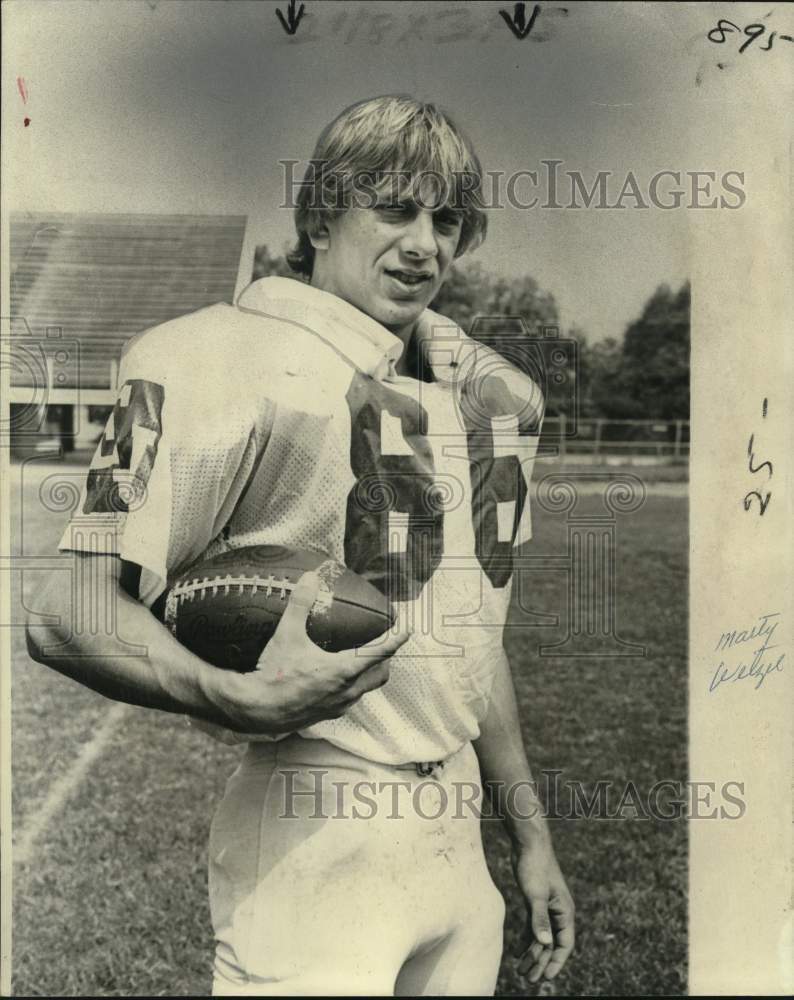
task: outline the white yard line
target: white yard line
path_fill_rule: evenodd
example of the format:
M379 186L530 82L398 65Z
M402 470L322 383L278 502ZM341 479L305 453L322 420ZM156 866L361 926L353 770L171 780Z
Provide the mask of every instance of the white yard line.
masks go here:
M103 751L121 722L128 708L126 704L118 703L113 706L103 722L90 741L86 744L69 770L61 777L53 783L43 801L37 808L20 835L18 843L13 847L13 860L15 864L27 864L33 856L36 844L69 799L75 792L93 764Z

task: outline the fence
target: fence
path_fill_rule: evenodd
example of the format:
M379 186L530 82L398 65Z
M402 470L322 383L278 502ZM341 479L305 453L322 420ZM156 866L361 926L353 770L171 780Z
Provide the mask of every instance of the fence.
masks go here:
M579 418L575 437L568 434L568 422L564 416L546 417L543 426L543 443L555 447L557 456L563 459L576 455L603 456L640 456L671 461L682 460L688 457L690 444L690 421L684 419L666 420L632 419L616 420L604 418Z

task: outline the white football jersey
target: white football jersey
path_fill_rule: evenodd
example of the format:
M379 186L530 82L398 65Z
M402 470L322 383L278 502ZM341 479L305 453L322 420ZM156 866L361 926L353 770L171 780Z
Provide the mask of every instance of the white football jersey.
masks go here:
M432 382L393 374L403 343L382 326L343 300L292 279L269 277L249 285L234 307L221 303L156 327L129 341L121 362L118 400L91 464L80 503L61 541L60 549L115 552L122 558L125 581L150 608L175 577L199 559L242 546L269 544L319 550L352 568L389 597L414 634L392 660L388 684L364 696L344 717L310 726L302 736L327 740L358 755L383 763L442 760L478 734L487 706L510 597L513 548L530 538L529 483L540 431L542 400L536 384L489 349L467 338L452 322L427 310L421 318Z

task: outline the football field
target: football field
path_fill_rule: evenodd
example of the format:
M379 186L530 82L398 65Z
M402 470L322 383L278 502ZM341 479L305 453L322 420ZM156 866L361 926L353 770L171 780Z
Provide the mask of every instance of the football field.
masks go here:
M112 703L27 658L22 627L12 627L14 864L13 993L19 995L209 995L211 976L212 938L206 894L206 849L211 816L240 750L227 748L188 728L181 718ZM623 641L645 645L645 657L565 658L538 655L538 643L553 644L566 636L568 576L559 569L532 569L515 593L506 635L530 761L536 773L558 771L562 789L575 782L591 794L599 782L610 782L609 811L575 819L558 793L557 818L550 820L557 853L577 906L578 948L557 981L558 995L686 993L687 849L686 821L655 818L641 806L651 787L661 781L687 781L687 502L684 485L668 489L649 487L645 502L636 512L617 515L615 526L616 631ZM32 558L53 554L67 515L43 508L38 491L57 465L26 464L20 504L19 467L12 483L12 530L17 554ZM532 995L535 990L519 978L511 951L523 926L524 910L513 886L507 840L495 821L483 822L490 872L507 899L506 946L499 986L500 995ZM567 546L566 513L547 513L535 505L533 554L561 555ZM22 623L38 573L57 572L69 586L69 570L55 569L51 558L46 568L13 573L15 625ZM630 781L638 792L639 808L615 808ZM579 500L584 513L604 510L596 491ZM540 614L560 616L559 624L537 627Z

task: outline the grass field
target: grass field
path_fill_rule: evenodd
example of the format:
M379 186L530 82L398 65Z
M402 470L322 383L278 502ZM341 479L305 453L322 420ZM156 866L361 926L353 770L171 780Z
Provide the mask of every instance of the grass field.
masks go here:
M14 628L13 641L13 755L15 843L26 847L14 871L13 988L14 995L208 995L212 944L206 893L206 844L212 812L239 753L188 730L178 718L128 707L120 708L28 659L21 628ZM650 493L640 511L617 517L617 610L620 638L647 646L646 658L580 659L537 657L538 642L551 643L565 636L565 627L508 629L506 643L513 664L527 747L534 768L562 770L561 780L580 781L591 789L597 781L633 782L641 794L661 779L687 780L687 502L684 496ZM686 820L551 819L557 853L577 904L578 949L557 981L558 995L684 994L686 990L687 850ZM531 995L535 991L519 978L510 950L523 923L523 908L513 888L506 839L494 822L485 822L484 832L491 873L507 899L506 950L497 991L502 995ZM26 556L53 552L64 516L44 513L36 496L43 473L27 476L22 505L12 511L16 545ZM532 610L557 614L565 607L566 579L560 572L534 570L530 588ZM566 542L566 517L536 510L533 553L563 553ZM15 575L18 601L30 592L38 570ZM79 775L74 766L87 746L99 751ZM63 807L47 816L42 810L60 788ZM526 612L515 603L509 624L527 624ZM596 510L599 500L585 497L584 508ZM17 623L25 615L17 603Z

